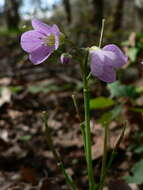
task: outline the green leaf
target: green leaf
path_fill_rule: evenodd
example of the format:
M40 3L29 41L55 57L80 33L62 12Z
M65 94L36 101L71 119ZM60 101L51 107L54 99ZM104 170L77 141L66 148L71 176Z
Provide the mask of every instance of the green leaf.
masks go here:
M90 100L90 109L101 109L109 107L115 104L114 100L104 97L100 96L102 97L100 97L93 99Z
M106 114L105 112L97 122L102 124L104 127L105 123L106 125L110 123L112 120L112 113L110 112L106 112Z
M124 46L129 46L129 40L128 40L121 42L121 45Z
M17 94L18 93L23 89L22 86L10 86L10 90L14 93Z
M36 85L32 85L28 87L29 92L33 94L36 94L41 92L46 93L50 92L51 91L57 91L61 90L61 86L59 86L54 84L51 84L47 85L42 85L40 86Z
M137 87L136 89L137 93L142 93L143 91L143 87Z
M30 93L35 94L40 93L42 89L41 86L39 87L36 85L32 85L31 87L30 85L28 89Z
M131 62L135 62L137 57L138 51L139 51L138 48L134 47L133 47L129 49L128 54L129 59L130 57Z
M135 164L131 170L133 174L132 176L127 176L123 178L126 179L127 182L130 183L143 184L143 160L141 160Z
M143 112L143 108L139 108L133 107L128 109L135 112L139 112L139 113Z
M0 96L3 88L3 87L0 87Z
M143 153L143 146L141 146L137 148L134 150L134 152L139 154L142 153Z
M117 106L114 108L109 112L104 113L101 117L97 122L101 123L102 125L110 123L110 122L118 116L119 116L120 112L121 114L122 109L122 105L118 105L120 106Z
M32 136L30 135L24 135L26 136L21 136L20 140L23 141L27 141L31 140Z
M119 116L123 109L123 106L121 105L114 107L111 112L112 114L112 121L114 119L118 116Z
M115 82L107 85L107 87L109 90L111 94L111 97L133 97L137 94L136 89L134 86L130 85L126 86L128 85L124 85L122 84L118 81Z

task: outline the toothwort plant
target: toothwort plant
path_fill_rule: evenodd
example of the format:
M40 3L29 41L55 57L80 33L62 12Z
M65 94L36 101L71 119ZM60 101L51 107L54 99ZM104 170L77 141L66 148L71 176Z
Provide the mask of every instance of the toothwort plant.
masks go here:
M89 90L89 82L91 75L92 75L105 82L108 83L114 82L116 79L116 71L125 64L126 64L128 59L120 49L120 48L113 44L106 45L101 50L101 45L103 33L104 25L104 19L102 25L100 41L98 47L95 46L91 47L80 48L80 53L81 51L83 56L80 65L83 83L84 109L85 116L84 121L81 120L75 96L73 94L73 100L79 120L82 134L84 147L85 157L87 164L87 169L89 186L89 190L102 190L104 185L106 175L109 168L116 154L116 148L119 144L122 138L124 133L124 128L114 148L108 163L106 159L107 155L108 126L104 126L105 131L104 142L103 155L100 179L99 183L95 182L93 166L92 157L92 151L91 147L92 145L91 138L90 125ZM21 39L21 47L29 54L29 58L32 63L37 65L43 62L55 51L59 48L61 44L70 42L70 40L65 40L65 36L59 29L57 25L50 26L44 23L37 19L33 19L32 24L33 30L28 31L22 34ZM46 112L44 115L44 121L46 129L47 139L48 144L53 153L54 156L58 163L59 168L60 168L65 176L67 182L70 186L72 190L77 190L78 188L75 184L73 180L66 171L63 163L60 157L58 152L54 148L52 140L47 122L48 117ZM72 57L72 52L66 53L62 52L60 59L61 63L65 64L69 62L73 56ZM90 67L90 71L88 74L88 67ZM78 49L76 46L76 50Z

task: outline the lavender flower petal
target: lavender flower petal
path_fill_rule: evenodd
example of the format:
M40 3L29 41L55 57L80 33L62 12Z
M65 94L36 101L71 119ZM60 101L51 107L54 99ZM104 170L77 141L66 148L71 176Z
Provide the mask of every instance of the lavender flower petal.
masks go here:
M119 68L123 66L127 61L128 60L127 56L123 55L125 54L119 49L121 48L119 48L115 45L113 44L109 44L111 45L107 45L101 50L108 51L115 53L116 57L116 59L112 64L113 67L115 68Z
M34 51L30 53L29 58L32 62L32 63L37 65L38 64L42 63L44 61L51 55L54 50L53 46L52 48L51 48L47 46L43 46L45 45L41 46L37 49Z
M55 23L51 28L51 32L52 32L57 35L59 35L60 31L57 25Z
M98 76L99 79L105 82L110 83L114 82L116 79L116 72L113 67L105 65L103 71L102 75Z
M44 23L37 19L32 19L32 25L34 29L46 35L49 35L51 32L52 27Z
M58 26L54 24L51 29L52 33L54 33L55 37L55 50L58 49L60 41L59 42L60 32Z
M29 53L32 52L41 46L43 42L42 41L43 34L40 33L34 30L33 30L26 32L22 34L21 39L21 46L25 51Z
M95 50L94 52L94 50L90 52L91 65L90 63L91 72L94 76L98 76L97 77L101 75L103 71L104 61L104 55L102 54L102 50Z

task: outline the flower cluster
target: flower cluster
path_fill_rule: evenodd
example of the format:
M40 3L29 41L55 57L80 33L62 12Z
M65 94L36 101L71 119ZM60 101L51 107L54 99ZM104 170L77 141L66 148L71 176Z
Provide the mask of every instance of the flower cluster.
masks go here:
M54 51L58 49L63 40L63 36L64 36L60 31L57 25L50 26L44 23L37 19L33 19L32 22L33 30L28 31L22 34L21 39L21 46L28 54L29 52L29 58L33 64L39 64L45 61ZM116 70L123 66L127 62L127 58L124 54L116 45L111 44L106 46L101 49L95 46L91 47L89 51L90 53L90 66L92 75L96 76L96 77L105 82L110 83L115 81L116 79ZM67 54L62 54L61 57L61 63L68 63L71 58L72 57Z

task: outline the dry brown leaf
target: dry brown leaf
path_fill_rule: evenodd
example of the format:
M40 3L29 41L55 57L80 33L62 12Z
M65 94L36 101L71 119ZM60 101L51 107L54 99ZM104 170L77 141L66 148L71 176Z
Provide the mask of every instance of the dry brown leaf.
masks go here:
M139 190L138 186L135 184L129 184L129 186L130 186L132 190Z
M92 159L94 160L102 156L103 152L103 145L104 143L102 135L99 139L98 137L96 142L92 147Z
M25 182L32 183L30 184L36 185L38 181L38 177L35 169L30 167L23 167L25 166L21 167L20 172L21 176L21 180Z
M0 81L0 85L4 85L2 86L6 85L9 85L11 82L11 78L5 77L3 78L1 78Z
M133 47L135 47L136 43L136 33L134 32L132 32L129 37L129 45Z
M0 108L3 104L7 103L10 103L11 99L11 96L12 94L9 88L5 87L3 88L2 88L0 100Z
M114 181L110 181L109 186L109 190L133 190L125 181L121 180L116 180Z
M0 139L0 150L3 151L8 149L11 145L10 143L1 138Z
M51 180L47 178L43 180L40 185L40 189L38 190L60 190L60 189L59 185L54 181L56 180Z

